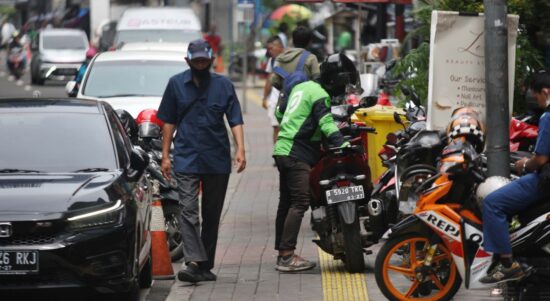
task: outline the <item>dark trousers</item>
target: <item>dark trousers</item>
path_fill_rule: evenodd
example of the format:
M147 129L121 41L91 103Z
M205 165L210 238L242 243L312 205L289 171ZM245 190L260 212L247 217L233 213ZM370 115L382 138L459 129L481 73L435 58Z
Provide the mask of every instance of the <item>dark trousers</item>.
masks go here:
M524 176L493 192L486 197L483 202L483 212L482 212L484 240L484 247L486 251L492 252L498 254L512 254L512 248L508 229L509 227L508 219L514 215L526 209L541 199L540 193L537 186L538 186L539 179L537 174L532 173Z
M178 188L182 210L183 223L181 227L183 242L184 259L186 263L193 262L197 262L201 268L208 270L213 269L217 242L219 223L226 193L229 178L229 174L213 174L209 175L176 173ZM201 181L202 183L202 191L201 208L202 226L200 222L198 196Z
M296 247L297 239L301 225L302 219L309 206L310 199L309 180L310 167L307 163L301 162L287 156L274 156L279 171L280 191L280 197L276 219L276 227L275 250L294 250Z

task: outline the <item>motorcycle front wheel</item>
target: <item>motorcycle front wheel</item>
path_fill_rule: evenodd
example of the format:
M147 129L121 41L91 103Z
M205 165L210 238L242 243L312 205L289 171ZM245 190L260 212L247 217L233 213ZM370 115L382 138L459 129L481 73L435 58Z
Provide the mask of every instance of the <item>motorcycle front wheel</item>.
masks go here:
M378 252L375 264L375 277L378 286L387 299L395 301L414 300L439 300L443 301L450 300L458 290L462 281L450 251L442 244L438 244L431 266L427 267L423 265L429 245L427 235L412 233L394 237L387 241ZM423 275L419 280L418 273Z
M341 218L340 220L343 237L344 244L345 256L343 259L345 266L346 270L351 273L356 273L363 272L365 268L365 264L364 260L363 249L360 232L360 227L358 218L356 217L354 222L350 224L346 224Z
M167 235L167 240L171 258L173 262L178 260L183 257L183 238L181 232L181 226L183 222L183 219L181 215L181 209L179 205L175 204L163 204L163 210L165 222L165 227Z

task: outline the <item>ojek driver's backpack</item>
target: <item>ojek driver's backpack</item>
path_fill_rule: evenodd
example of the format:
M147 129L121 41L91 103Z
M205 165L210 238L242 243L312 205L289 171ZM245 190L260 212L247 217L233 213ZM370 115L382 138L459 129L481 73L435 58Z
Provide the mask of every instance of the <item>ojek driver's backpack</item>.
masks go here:
M281 93L281 99L279 101L279 112L284 112L285 111L288 98L294 86L309 80L309 77L304 70L305 61L310 54L308 51L304 50L301 55L298 62L297 66L293 72L289 73L279 66L273 67L273 72L277 74L282 77L283 81Z

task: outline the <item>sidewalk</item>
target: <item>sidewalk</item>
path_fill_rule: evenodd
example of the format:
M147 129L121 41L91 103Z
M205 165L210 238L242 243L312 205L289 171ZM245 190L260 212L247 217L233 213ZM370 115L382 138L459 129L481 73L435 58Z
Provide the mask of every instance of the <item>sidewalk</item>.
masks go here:
M198 300L304 300L308 301L355 300L385 300L376 283L373 272L374 263L379 246L372 247L374 254L366 256L367 268L364 274L352 274L346 273L341 262L333 260L331 256L319 250L311 240L315 237L309 225L309 210L304 217L300 234L298 253L311 260L317 262L317 267L313 270L297 274L288 274L280 273L274 269L277 252L273 249L274 241L274 226L276 210L278 203L278 172L273 166L271 132L271 128L265 112L260 106L262 89L256 88L247 92L248 104L248 112L245 116L245 139L247 155L247 169L241 174L232 173L221 222L214 273L218 274L218 281L201 283L194 285L178 281L174 282L167 300L171 301ZM490 301L503 300L499 297L490 297L489 290L470 291L461 288L453 300L468 301ZM180 269L181 263L175 263L173 268L176 272ZM238 96L242 99L242 92L237 89Z
M241 174L232 174L221 222L216 259L216 265L213 271L218 275L218 281L201 283L197 285L176 281L167 300L322 300L323 296L320 266L310 271L298 274L280 274L274 268L277 253L273 248L275 215L278 202L278 171L273 167L272 150L272 131L265 111L259 105L261 89L254 89L248 93L248 113L244 116L247 158L247 169ZM298 253L313 260L318 258L317 247L311 242L313 234L309 227L309 213L304 218L300 235ZM181 264L174 264L175 271L179 270ZM238 90L239 99L242 95Z

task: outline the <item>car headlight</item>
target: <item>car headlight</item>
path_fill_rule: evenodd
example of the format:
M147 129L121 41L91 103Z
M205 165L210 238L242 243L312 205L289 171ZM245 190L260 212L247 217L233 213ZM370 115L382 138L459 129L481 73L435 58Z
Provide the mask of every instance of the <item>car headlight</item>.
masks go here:
M124 206L120 199L113 206L81 214L68 218L69 225L71 229L82 229L86 228L99 227L114 224L121 223L124 216Z

